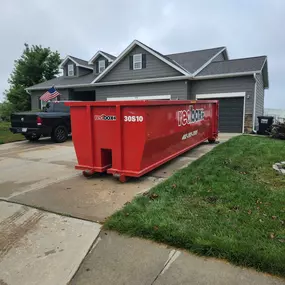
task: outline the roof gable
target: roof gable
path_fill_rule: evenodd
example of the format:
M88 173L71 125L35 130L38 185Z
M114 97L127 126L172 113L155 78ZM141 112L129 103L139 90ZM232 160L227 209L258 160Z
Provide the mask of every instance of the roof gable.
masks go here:
M204 67L206 67L203 65L209 64L215 57L226 49L225 47L217 47L219 48L214 48L210 49L193 51L188 52L178 53L166 55L166 57L167 57L173 60L182 66L190 73L195 73Z
M73 62L76 66L84 68L93 70L94 69L90 66L88 66L88 62L84 60L68 55L61 63L60 66L60 68L64 68L65 65L69 60Z
M136 45L140 47L148 52L165 63L178 71L184 75L190 75L185 69L178 64L175 63L171 60L149 47L140 42L136 40L134 40L116 59L112 64L105 69L105 71L100 74L92 83L95 83L99 81L107 74L124 58Z
M100 55L107 59L109 62L113 62L116 58L116 57L110 54L99 50L88 62L88 64L93 64L93 63Z

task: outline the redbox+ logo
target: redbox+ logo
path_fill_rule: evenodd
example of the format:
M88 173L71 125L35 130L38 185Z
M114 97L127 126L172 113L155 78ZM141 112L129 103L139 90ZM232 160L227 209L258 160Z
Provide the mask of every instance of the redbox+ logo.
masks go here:
M194 109L193 106L189 106L189 109L178 111L177 112L177 116L178 126L182 126L204 120L204 116L205 116L203 108L199 109Z

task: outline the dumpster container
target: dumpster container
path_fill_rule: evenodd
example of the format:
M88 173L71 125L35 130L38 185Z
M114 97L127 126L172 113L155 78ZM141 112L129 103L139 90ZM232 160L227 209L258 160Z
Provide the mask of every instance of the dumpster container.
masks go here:
M64 102L70 109L73 141L78 162L75 168L82 170L84 175L88 176L96 172L106 172L118 177L121 182L125 182L127 176L139 177L192 148L207 140L214 142L218 135L218 101L155 101L108 101L86 102Z
M272 125L273 123L274 117L270 116L258 116L258 120L259 126L257 133L262 135L266 135L269 129Z

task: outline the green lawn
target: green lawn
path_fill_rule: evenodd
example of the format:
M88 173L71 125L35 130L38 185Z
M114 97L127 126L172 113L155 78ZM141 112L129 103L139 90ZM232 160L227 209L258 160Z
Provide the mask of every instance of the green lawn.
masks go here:
M152 189L149 193L138 197L108 219L104 226L107 229L116 230L127 235L147 238L185 249L200 255L211 256L226 259L236 264L255 268L259 270L279 275L285 276L285 176L280 175L272 169L272 164L281 160L285 160L285 142L262 137L240 136L232 139L225 143L218 146L212 151L182 170L178 172L168 180Z
M10 124L9 122L0 122L0 144L4 144L5 143L17 141L23 140L26 138L20 134L14 134L9 130Z

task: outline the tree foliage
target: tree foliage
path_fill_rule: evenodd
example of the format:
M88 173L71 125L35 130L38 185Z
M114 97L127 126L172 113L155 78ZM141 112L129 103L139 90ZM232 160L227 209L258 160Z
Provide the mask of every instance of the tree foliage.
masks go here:
M23 111L30 110L31 107L30 96L25 90L26 88L53 78L59 73L60 56L57 51L53 52L50 48L44 48L41 46L36 45L32 45L31 47L27 44L25 44L25 48L21 57L17 60L15 60L15 65L9 80L8 81L10 85L9 89L5 93L7 100L12 104L15 111Z
M10 116L13 111L14 111L14 107L13 104L12 104L6 100L7 101L5 101L1 103L0 104L0 119L5 121L9 121L10 120Z

